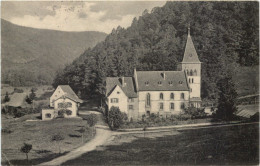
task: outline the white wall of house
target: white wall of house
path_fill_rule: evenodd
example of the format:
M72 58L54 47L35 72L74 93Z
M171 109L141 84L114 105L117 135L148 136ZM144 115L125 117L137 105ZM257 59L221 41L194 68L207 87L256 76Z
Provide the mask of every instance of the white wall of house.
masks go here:
M120 111L123 112L128 113L128 102L127 104L128 98L119 86L116 86L116 87L113 91L108 97L108 105L109 111L112 106L119 107ZM117 103L116 101L117 99Z
M72 114L69 116L67 116L65 113L65 117L76 117L77 116L78 106L77 108L77 103L74 101L68 98L61 98L57 100L54 102L54 108L55 110L59 110L60 108L58 106L59 103L70 102L72 103L72 106L67 108L67 109L72 111Z
M158 112L162 113L164 112L174 114L178 114L182 111L181 106L182 103L184 103L187 108L189 101L189 91L139 91L139 116L143 114L146 114L147 111L150 111L150 113L158 113ZM149 108L149 106L146 106L146 99L148 92L150 95L150 99L151 103ZM171 102L172 103L174 103L174 109L170 109ZM174 99L172 99L171 100L170 95L172 92L174 95ZM163 110L160 110L160 103L163 103ZM163 93L163 99L160 99L160 93ZM184 93L184 99L181 99L181 93Z
M53 101L54 101L64 95L64 93L62 89L58 86L51 97L50 98L50 107L54 107L54 105Z
M54 118L54 109L42 109L42 120L50 120Z

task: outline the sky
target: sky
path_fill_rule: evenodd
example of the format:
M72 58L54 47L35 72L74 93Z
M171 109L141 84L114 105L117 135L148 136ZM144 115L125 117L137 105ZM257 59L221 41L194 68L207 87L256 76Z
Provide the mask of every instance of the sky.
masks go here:
M120 25L120 26L125 28L131 25L133 18L136 17L138 18L143 12L147 8L149 12L155 7L160 7L164 5L166 1L129 1L125 2L121 1L106 1L108 2L97 1L30 1L25 2L19 1L2 1L1 6L1 18L11 22L18 25L37 28L46 29L50 29L66 31L98 31L108 33L110 33L114 27L115 28Z

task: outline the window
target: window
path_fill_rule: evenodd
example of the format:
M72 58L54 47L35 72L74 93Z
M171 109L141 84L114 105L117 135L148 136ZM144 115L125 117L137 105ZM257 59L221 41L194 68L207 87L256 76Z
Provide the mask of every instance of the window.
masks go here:
M171 93L170 95L170 99L174 99L174 93Z
M111 103L118 103L119 102L118 98L111 98Z
M194 80L192 77L192 82L193 84Z
M193 72L194 71L190 70L190 76L193 76Z
M185 104L183 103L181 103L181 109L184 109L185 108Z
M160 93L160 99L163 100L163 93Z
M172 86L173 86L173 81L169 81L169 85Z
M147 82L146 80L145 85L148 86L149 84L148 80Z
M162 82L160 81L159 80L158 85L161 86Z
M120 94L119 90L117 93L118 94Z
M134 102L134 98L128 98L128 102Z
M190 78L189 79L189 83L191 83Z
M170 103L170 109L173 110L174 108L174 103Z
M179 84L182 84L184 82L180 81L179 80Z
M51 118L51 114L50 113L46 113L45 116L45 118Z
M67 102L67 106L68 108L72 107L72 103L71 102Z
M185 95L184 97L184 93L181 93L181 99L184 99Z
M150 94L148 93L146 97L146 106L150 106Z
M189 75L189 71L187 69L187 75Z
M191 87L190 92L192 92L192 88Z
M58 108L63 108L63 103L58 103Z
M133 110L133 105L130 105L128 106L129 110Z
M162 109L163 111L163 103L160 103L159 107L161 111Z
M194 71L194 74L196 77L197 73L196 68Z

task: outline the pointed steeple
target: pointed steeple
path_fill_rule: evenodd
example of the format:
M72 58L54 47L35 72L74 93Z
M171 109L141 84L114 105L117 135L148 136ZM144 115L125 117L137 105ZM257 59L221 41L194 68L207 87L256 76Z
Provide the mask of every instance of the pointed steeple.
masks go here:
M200 61L199 61L197 53L192 40L190 34L190 25L188 25L188 32L187 41L186 43L184 55L182 63L200 63Z

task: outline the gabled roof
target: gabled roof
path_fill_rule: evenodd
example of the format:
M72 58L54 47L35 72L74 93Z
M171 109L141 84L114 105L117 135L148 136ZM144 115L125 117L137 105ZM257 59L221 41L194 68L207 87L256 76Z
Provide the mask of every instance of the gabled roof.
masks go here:
M5 105L15 107L21 107L23 108L27 106L28 105L25 100L26 100L26 98L27 94L25 93L15 93L11 96L10 97L10 101L5 104Z
M60 87L64 93L64 96L67 97L76 102L80 102L81 104L82 100L78 98L78 97L75 93L71 88L69 85L60 85L57 87Z
M185 50L182 63L200 63L200 60L199 59L195 48L191 37L190 34L190 30L188 30L187 42L186 43Z
M189 87L186 79L185 72L183 71L137 71L137 76L139 91L189 91ZM163 74L165 74L165 80L164 78ZM161 82L161 84L158 83Z
M132 77L124 77L124 81L125 85L123 87L122 82L122 78L120 77L107 77L106 80L106 96L108 96L112 93L116 86L119 86L123 91L127 97L133 97L133 98L137 97L137 96L134 86L134 82Z

